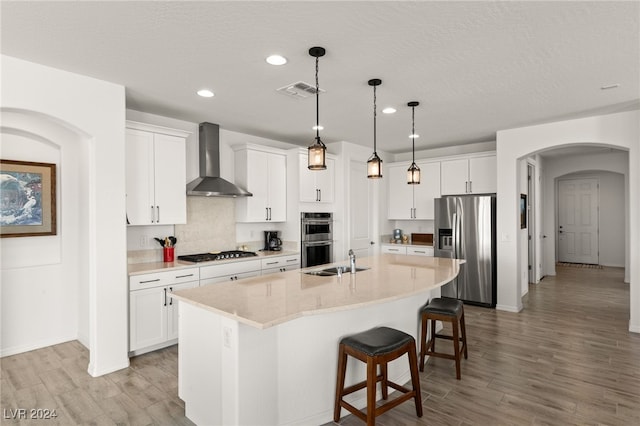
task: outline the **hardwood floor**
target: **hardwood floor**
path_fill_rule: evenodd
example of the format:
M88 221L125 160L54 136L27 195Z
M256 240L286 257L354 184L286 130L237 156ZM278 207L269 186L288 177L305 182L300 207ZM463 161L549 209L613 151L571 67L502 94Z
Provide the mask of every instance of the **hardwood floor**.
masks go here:
M456 380L454 362L443 359L429 359L421 376L424 416L417 419L413 404L405 403L378 418L378 425L588 425L593 424L622 425L640 424L640 335L628 332L629 306L629 288L623 281L623 271L615 268L593 269L559 267L557 277L547 277L540 284L531 286L523 301L524 310L517 314L469 306L465 306L470 359L462 361L462 380ZM177 396L177 347L173 347L132 358L130 368L97 378L86 375L88 351L77 342L69 342L1 359L1 424L192 425L184 416L184 404ZM58 417L52 421L10 419L15 408L55 409ZM342 425L363 425L361 421L343 411ZM438 342L440 349L446 348L448 342Z

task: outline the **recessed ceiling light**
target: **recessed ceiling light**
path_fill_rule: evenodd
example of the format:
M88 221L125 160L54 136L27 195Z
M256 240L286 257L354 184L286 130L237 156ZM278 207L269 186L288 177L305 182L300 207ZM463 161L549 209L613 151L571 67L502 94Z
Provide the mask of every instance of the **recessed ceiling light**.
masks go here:
M272 55L266 58L266 62L272 65L283 65L287 63L287 59L284 57L280 55Z
M601 86L601 90L605 90L617 88L621 85L617 83L614 84L612 84Z
M314 130L322 130L325 128L321 125L319 125L317 126L315 125L311 128Z
M387 107L383 109L382 112L386 114L392 114L396 112L396 109L392 107Z
M197 93L199 96L208 98L214 96L214 94L211 90L207 89L200 89L202 90L198 90Z
M420 137L419 134L412 134L408 136L410 137L408 138L416 139Z

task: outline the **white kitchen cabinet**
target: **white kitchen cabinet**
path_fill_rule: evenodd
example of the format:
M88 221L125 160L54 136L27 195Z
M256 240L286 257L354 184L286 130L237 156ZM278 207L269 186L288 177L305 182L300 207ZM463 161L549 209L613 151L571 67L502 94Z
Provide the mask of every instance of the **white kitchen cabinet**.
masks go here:
M407 170L410 164L406 163L393 164L388 167L387 172L389 189L388 192L389 196L388 219L393 220L430 220L434 219L434 199L440 196L440 162L416 162L421 171L421 183L412 185L407 184Z
M430 256L434 256L434 250L432 246L408 246L406 251L407 251L406 255L413 255Z
M243 147L236 150L235 155L235 183L247 189L254 196L238 198L236 202L236 221L241 222L286 222L286 155L276 150L266 150Z
M273 273L283 272L300 268L300 255L296 254L297 255L281 256L274 256L262 259L261 268L261 274L265 275Z
M326 159L327 170L310 171L307 166L307 153L299 153L299 171L300 193L300 202L321 203L333 203L335 198L335 159L329 156Z
M126 195L127 217L130 225L171 224L186 224L186 175L185 142L189 132L127 121L126 126Z
M492 155L450 160L443 160L441 163L441 191L442 195L477 194L495 193L497 189L496 166L496 155Z
M381 251L382 253L391 254L395 254L406 255L407 253L407 248L406 246L396 245L384 245L384 243L381 247Z
M208 285L228 281L233 281L244 278L259 276L261 273L261 267L262 263L260 259L251 259L253 260L232 262L221 264L211 265L200 267L200 286Z
M129 346L129 352L137 355L176 343L178 335L178 306L169 295L174 291L199 286L199 268L189 268L157 273L138 275L130 277L129 310L130 339Z
M409 255L434 256L434 250L432 246L403 245L395 244L382 244L381 249L382 253L392 254Z

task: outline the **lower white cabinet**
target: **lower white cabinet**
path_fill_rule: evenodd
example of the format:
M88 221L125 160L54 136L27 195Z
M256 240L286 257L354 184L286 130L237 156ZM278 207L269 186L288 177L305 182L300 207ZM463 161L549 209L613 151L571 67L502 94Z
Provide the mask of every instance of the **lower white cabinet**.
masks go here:
M264 275L268 274L273 273L283 272L300 268L300 255L289 255L291 256L286 256L270 257L262 260L262 265L261 274Z
M130 334L129 339L129 352L137 355L143 353L176 343L178 336L178 304L170 297L173 291L196 287L199 283L199 268L191 268L157 273L132 276L130 280L129 311Z
M382 253L408 255L434 256L434 250L432 246L401 245L391 244L382 244L381 249Z
M434 256L434 251L433 247L428 246L426 247L422 247L410 246L408 247L407 248L407 255L413 255L430 256Z
M200 285L202 286L227 281L233 281L244 278L259 276L261 273L261 260L255 258L254 260L234 262L221 264L204 266L200 268Z
M393 254L399 254L406 255L407 253L407 247L405 246L393 245L382 245L381 248L382 253Z

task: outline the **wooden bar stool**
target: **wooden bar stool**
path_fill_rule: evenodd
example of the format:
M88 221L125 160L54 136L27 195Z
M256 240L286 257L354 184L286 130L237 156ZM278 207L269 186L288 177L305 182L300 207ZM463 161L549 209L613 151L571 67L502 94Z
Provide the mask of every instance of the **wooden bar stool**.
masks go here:
M468 359L466 333L463 304L460 300L448 298L435 298L421 309L421 338L420 361L419 363L420 371L424 371L424 360L426 355L431 356L455 360L456 368L456 379L461 380L460 363L460 357L463 352L464 358ZM435 343L436 337L453 341L454 351L453 355L435 351ZM453 330L452 336L437 334L435 329L437 320L450 322ZM427 340L427 328L429 320L431 323L431 330L429 342Z
M341 408L345 408L371 426L375 424L375 418L389 410L414 397L417 417L422 417L423 413L417 364L416 344L414 338L408 334L398 330L386 327L379 327L344 338L340 341L339 348L338 367L334 413L334 421L339 422ZM408 353L413 391L390 381L387 377L387 363L400 357ZM345 388L345 379L348 354L353 357L367 364L367 375L366 380ZM344 400L342 397L367 387L367 401L366 414ZM388 387L394 388L404 394L376 408L376 388L377 382L381 382L382 397L386 401L388 397ZM380 374L376 373L378 364L380 368Z

